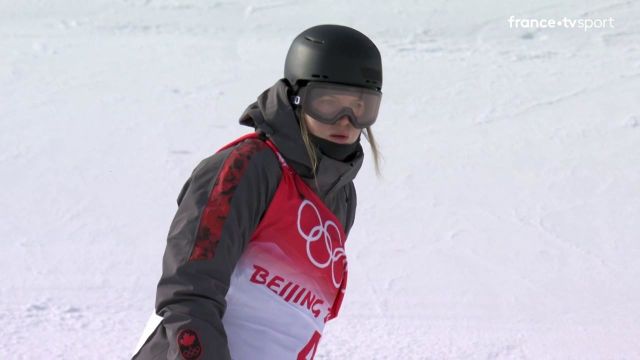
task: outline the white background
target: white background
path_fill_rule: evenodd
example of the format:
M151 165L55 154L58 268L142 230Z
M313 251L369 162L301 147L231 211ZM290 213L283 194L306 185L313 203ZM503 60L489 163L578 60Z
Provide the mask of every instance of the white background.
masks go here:
M640 349L640 1L445 1L181 1L173 0L121 1L0 0L0 359L128 359L152 310L168 228L176 209L176 196L197 163L231 140L252 130L237 124L238 116L261 92L283 76L284 56L293 37L306 28L323 22L350 25L368 35L380 47L384 65L383 105L374 130L384 156L382 180L375 177L370 151L356 180L360 208L347 245L351 278L340 317L327 326L316 359L639 359ZM615 18L613 29L514 29L507 26L509 16L533 18Z

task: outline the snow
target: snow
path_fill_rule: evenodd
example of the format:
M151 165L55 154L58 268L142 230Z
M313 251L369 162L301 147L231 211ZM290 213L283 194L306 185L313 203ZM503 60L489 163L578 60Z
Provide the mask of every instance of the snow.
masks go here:
M636 1L388 1L254 1L96 0L88 2L23 0L0 2L0 185L1 278L0 283L0 359L129 359L152 310L166 237L181 187L197 163L234 138L251 130L236 123L245 107L282 75L284 56L292 39L303 29L323 22L349 25L372 37L382 51L384 71L383 106L374 131L384 157L382 178L376 178L370 152L356 180L359 208L348 245L350 280L340 317L327 326L315 359L640 359L640 100L640 2ZM510 15L526 18L615 18L614 29L517 29L507 26Z

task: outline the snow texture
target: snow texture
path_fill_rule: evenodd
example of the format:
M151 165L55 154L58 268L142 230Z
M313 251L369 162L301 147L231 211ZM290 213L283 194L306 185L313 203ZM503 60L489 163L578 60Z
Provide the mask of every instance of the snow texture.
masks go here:
M175 212L177 194L197 163L227 142L251 130L236 123L243 109L282 75L285 54L292 39L305 28L324 23L348 24L370 36L382 51L384 71L383 106L374 131L384 157L381 180L375 176L370 150L356 181L359 205L356 222L348 242L350 281L340 318L328 324L315 359L640 359L640 20L640 1L547 0L537 1L379 1L305 1L103 0L85 1L1 0L0 5L0 223L0 274L0 359L128 359L152 310L168 228ZM509 16L535 18L615 18L614 29L509 29Z

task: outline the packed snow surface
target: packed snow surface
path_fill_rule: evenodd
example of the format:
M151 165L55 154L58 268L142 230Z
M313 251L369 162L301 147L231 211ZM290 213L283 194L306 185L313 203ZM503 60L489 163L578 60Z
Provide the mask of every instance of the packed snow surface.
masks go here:
M316 24L335 23L351 26L368 35L381 49L384 69L383 104L374 132L384 158L381 178L376 177L370 150L355 181L358 193L357 219L347 244L350 278L340 317L327 325L315 359L640 359L640 1L508 1L220 1L186 0L84 1L0 0L0 217L0 322L0 359L129 359L153 306L168 229L177 207L176 196L197 163L231 140L252 130L237 124L238 116L261 92L283 76L284 57L291 41L301 31ZM614 19L613 26L598 29L509 27L509 17L522 18Z

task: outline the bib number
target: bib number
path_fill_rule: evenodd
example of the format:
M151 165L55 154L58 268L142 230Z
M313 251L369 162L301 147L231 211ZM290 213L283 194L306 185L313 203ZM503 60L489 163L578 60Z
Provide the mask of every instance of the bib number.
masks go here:
M321 337L321 334L316 330L309 341L298 354L297 360L313 360Z

